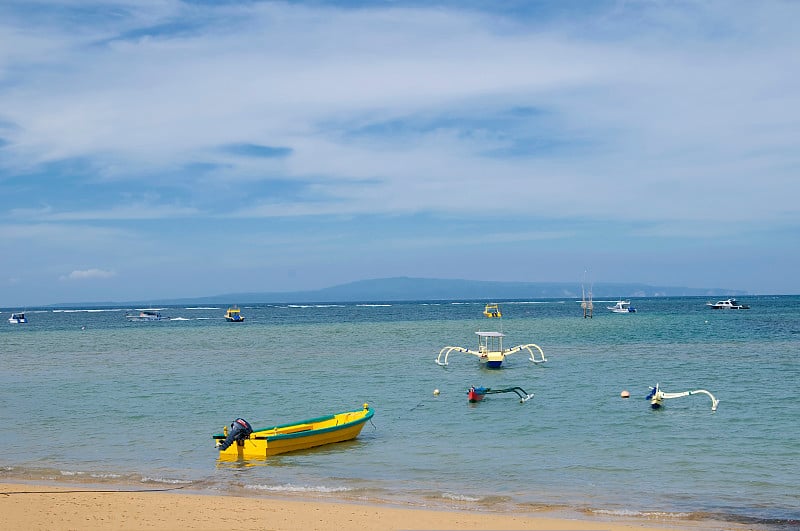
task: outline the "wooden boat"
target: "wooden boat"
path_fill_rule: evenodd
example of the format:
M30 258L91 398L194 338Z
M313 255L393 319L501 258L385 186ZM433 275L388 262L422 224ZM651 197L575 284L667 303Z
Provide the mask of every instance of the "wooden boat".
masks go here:
M542 363L547 361L542 350L538 345L531 343L507 349L503 349L503 340L505 336L502 332L492 331L477 331L478 341L478 350L473 350L458 346L447 346L441 349L435 361L439 366L447 366L449 354L453 352L460 352L473 355L479 358L480 362L488 368L495 369L500 368L503 362L507 356L524 350L528 351L530 361L534 363ZM490 303L485 306L484 315L490 318L503 318L498 304ZM541 358L537 359L534 354L533 348L539 351Z
M374 412L366 402L363 408L266 428L255 429L244 439L233 443L226 449L219 452L220 460L230 460L263 458L275 455L353 439L359 435L365 423L372 418ZM212 435L217 447L221 446L228 434L227 426L222 433Z
M716 411L720 401L710 392L704 389L700 389L692 391L679 392L675 393L667 393L662 391L658 382L655 387L651 387L651 391L646 398L650 403L652 409L660 409L662 406L665 399L679 398L689 396L696 394L705 394L712 400L712 411Z
M542 363L547 361L542 349L538 345L531 343L523 345L519 345L508 349L503 349L503 333L494 331L479 331L475 332L479 339L478 350L473 350L458 346L447 346L441 349L435 361L439 366L447 366L450 352L460 352L473 355L479 358L480 363L484 364L488 368L495 369L500 368L506 357L512 354L525 350L529 352L529 360L534 363ZM539 352L540 358L536 359L533 348Z
M241 315L240 310L236 305L232 307L228 308L225 315L225 319L230 322L243 322L245 318Z
M476 403L482 401L487 394L514 393L519 397L521 404L532 398L534 394L529 394L523 389L517 386L509 388L499 389L495 389L484 387L478 387L472 386L467 390L468 398L469 403Z

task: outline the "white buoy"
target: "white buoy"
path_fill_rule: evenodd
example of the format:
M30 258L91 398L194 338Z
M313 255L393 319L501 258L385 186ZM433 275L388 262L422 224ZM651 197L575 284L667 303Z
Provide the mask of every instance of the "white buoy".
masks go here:
M622 399L623 398L629 398L630 396L630 395L629 391L625 390L623 390L620 395Z
M438 396L440 393L439 389L434 389L433 394L434 396Z

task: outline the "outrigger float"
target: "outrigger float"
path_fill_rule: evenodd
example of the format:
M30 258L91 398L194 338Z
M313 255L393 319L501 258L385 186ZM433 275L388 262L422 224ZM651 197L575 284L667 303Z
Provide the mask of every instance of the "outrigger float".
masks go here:
M712 411L716 411L718 406L719 402L709 391L703 389L674 393L667 393L662 391L657 383L655 387L650 387L651 391L646 398L650 403L652 409L660 409L662 406L665 399L679 398L696 394L704 394L710 397L712 401Z
M529 394L523 389L520 387L514 387L502 389L494 389L483 387L478 387L472 386L467 391L469 403L476 403L481 401L487 394L515 393L520 399L520 403L526 402L534 396L534 393Z

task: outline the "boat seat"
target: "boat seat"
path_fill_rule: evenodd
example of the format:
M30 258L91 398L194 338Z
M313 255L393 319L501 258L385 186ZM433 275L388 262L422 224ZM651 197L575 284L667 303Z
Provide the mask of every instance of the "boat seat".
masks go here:
M290 426L285 428L281 428L276 431L280 434L288 434L301 432L306 431L313 429L313 425L309 424L299 424L301 425Z

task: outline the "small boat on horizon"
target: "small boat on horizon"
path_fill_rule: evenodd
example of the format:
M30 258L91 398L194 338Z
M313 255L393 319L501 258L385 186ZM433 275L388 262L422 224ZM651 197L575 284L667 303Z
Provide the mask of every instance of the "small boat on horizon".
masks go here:
M219 450L219 459L229 461L243 459L264 458L278 454L311 448L318 446L355 439L360 433L365 423L373 417L374 411L365 402L363 408L271 427L253 430L245 420L239 418L231 424L231 431L226 427L223 432L212 435Z
M241 315L240 310L237 306L233 306L228 308L225 315L225 319L230 322L244 322L245 318Z
M748 305L741 304L734 298L724 300L713 303L709 302L705 304L712 309L740 309L738 310L751 309Z
M10 324L25 324L28 322L26 317L23 312L14 312L8 320Z
M483 314L489 318L502 318L502 313L500 309L498 304L494 303L489 303L491 304L486 304Z
M138 314L126 314L126 318L130 321L159 321L164 319L159 310L151 309L144 309L140 310Z
M610 306L606 307L614 313L635 313L636 311L635 307L632 306L630 301L622 300L618 300L614 306Z

